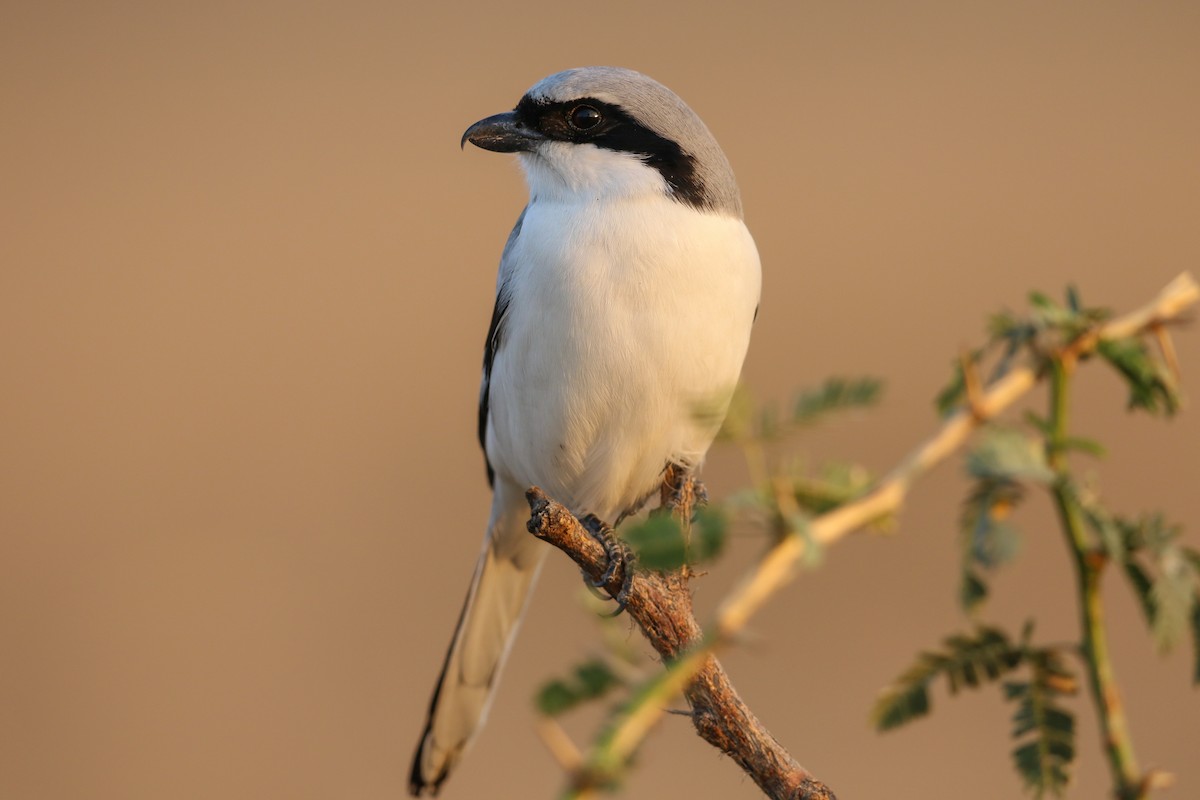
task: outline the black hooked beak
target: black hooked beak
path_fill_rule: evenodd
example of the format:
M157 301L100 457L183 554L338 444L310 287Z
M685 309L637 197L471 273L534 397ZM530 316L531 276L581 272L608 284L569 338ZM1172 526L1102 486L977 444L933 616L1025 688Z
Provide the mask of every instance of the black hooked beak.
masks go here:
M461 148L469 141L479 147L490 151L506 153L517 152L532 152L545 137L537 131L525 125L515 112L505 112L480 120L469 127L464 133L460 143Z

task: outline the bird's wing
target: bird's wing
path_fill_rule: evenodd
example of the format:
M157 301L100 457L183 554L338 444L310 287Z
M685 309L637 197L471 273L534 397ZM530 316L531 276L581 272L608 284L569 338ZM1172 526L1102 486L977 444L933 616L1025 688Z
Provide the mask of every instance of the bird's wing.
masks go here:
M494 486L494 471L487 453L487 428L488 424L490 383L493 362L497 351L502 341L503 325L510 298L508 279L513 269L512 254L515 244L519 237L528 207L522 211L508 238L501 257L496 288L495 304L484 347L483 367L478 410L478 438L484 453L489 485Z

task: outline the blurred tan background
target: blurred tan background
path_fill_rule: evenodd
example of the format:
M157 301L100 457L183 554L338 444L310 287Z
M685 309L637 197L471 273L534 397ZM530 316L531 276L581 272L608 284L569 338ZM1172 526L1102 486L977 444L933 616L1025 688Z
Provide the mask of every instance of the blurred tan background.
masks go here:
M393 798L402 794L412 748L478 547L490 501L474 433L479 361L500 249L525 195L511 159L457 146L472 121L511 107L532 82L560 68L606 62L641 69L680 92L714 129L734 164L764 263L766 293L744 378L761 398L781 398L832 373L883 375L889 386L884 406L807 435L798 446L814 460L837 455L884 470L935 424L931 402L959 346L979 341L986 313L1076 281L1086 300L1123 309L1146 301L1178 271L1200 267L1200 7L1193 2L1005 3L574 4L529 0L523 3L4 3L0 28L0 798ZM774 600L726 665L749 702L793 753L846 798L1018 797L1008 753L1011 711L993 690L948 700L939 687L932 718L883 737L869 730L866 714L876 693L922 648L967 625L955 608L959 465L949 465L919 487L894 538L855 537ZM531 693L594 648L596 629L580 606L577 570L552 557L488 726L445 797L552 797L561 776L532 731ZM1114 508L1164 508L1200 543L1200 412L1167 424L1127 413L1117 380L1089 369L1075 425L1112 445L1098 472ZM1159 658L1124 585L1111 582L1111 631L1140 761L1176 772L1175 798L1200 798L1200 693L1190 688L1190 648ZM1069 566L1046 504L1038 499L1020 516L1026 553L997 579L986 619L1016 628L1032 614L1047 642L1075 637ZM647 745L626 797L757 797L753 785L675 717ZM1080 698L1077 797L1103 797L1109 784L1092 716ZM697 593L707 610L764 544L746 536ZM743 480L739 454L719 449L710 457L708 484L718 497ZM1200 333L1193 326L1177 338L1192 396L1200 395Z

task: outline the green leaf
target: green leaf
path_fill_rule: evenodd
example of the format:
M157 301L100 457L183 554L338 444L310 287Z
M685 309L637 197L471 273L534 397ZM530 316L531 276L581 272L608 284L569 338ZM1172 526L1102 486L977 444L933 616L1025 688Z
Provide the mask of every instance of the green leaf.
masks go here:
M790 416L770 404L757 410L751 395L741 384L731 394L723 393L694 406L693 415L698 424L704 426L720 424L717 440L743 443L754 441L772 441L780 438L796 427L813 424L831 412L874 405L882 395L883 382L875 378L864 377L855 379L831 378L818 387L803 392L795 399Z
M723 549L728 522L720 510L708 507L703 507L696 510L689 537L672 514L655 514L622 530L621 537L636 553L639 564L649 569L664 571L677 570L685 564L696 564L715 558Z
M692 537L689 563L696 564L714 559L722 552L727 536L728 520L720 509L709 506L697 508L692 523L691 537Z
M1073 285L1067 285L1066 294L1067 306L1072 313L1079 313L1083 311L1077 287Z
M1002 521L993 521L987 528L987 535L977 538L975 542L975 554L977 562L988 567L995 567L1013 561L1020 551L1022 540L1015 526Z
M991 315L988 320L986 328L991 339L996 340L1009 338L1022 332L1030 327L1027 321L1017 316L1012 311L1005 310Z
M1156 611L1152 626L1153 637L1160 652L1167 652L1174 648L1187 630L1190 616L1194 602L1194 579L1189 570L1184 568L1180 559L1168 563L1153 584L1151 593Z
M569 679L555 679L547 682L539 689L534 702L539 712L547 716L557 716L587 701L600 698L622 683L603 660L593 659L578 665Z
M967 456L967 471L974 477L981 479L1028 481L1039 483L1051 483L1056 476L1046 463L1044 449L1039 443L1019 430L1011 428L990 426L982 432L979 440Z
M830 412L874 405L882 395L883 384L880 379L866 377L855 379L829 378L822 386L803 392L796 398L793 408L793 423L799 425L811 424Z
M965 568L977 564L986 568L992 568L1012 560L1019 551L1020 539L1015 528L1006 522L1012 511L1023 499L1022 487L1011 481L986 479L976 482L966 500L959 520L964 546Z
M1028 295L1028 300L1030 304L1035 310L1050 313L1054 313L1064 311L1056 302L1040 291L1033 290Z
M870 473L859 465L848 465L835 463L824 465L815 478L798 477L793 480L792 488L797 504L804 510L814 514L822 514L859 497L872 485L872 479Z
M1041 738L1016 748L1012 752L1015 765L1024 782L1026 789L1036 798L1042 798L1047 793L1061 797L1070 781L1070 774L1066 766L1074 759L1073 745L1047 738Z
M1135 523L1136 529L1135 537L1141 547L1148 549L1160 559L1166 557L1168 553L1176 552L1176 542L1182 531L1181 526L1168 524L1164 515L1159 512L1151 514L1145 514Z
M939 676L944 677L952 694L964 686L975 688L986 682L994 681L1019 666L1023 651L1014 647L1003 632L997 628L980 627L971 635L957 635L946 638L943 650L922 652L911 666L889 687L882 692L871 713L873 724L881 731L897 727L927 713L929 709L928 689L932 681Z
M935 397L935 407L939 416L943 417L947 416L952 412L964 401L966 394L965 381L961 362L955 362L951 380ZM972 363L977 363L981 355L978 350L972 354Z
M579 665L575 671L576 685L581 696L585 699L593 699L603 695L616 686L620 685L620 681L612 671L607 663L596 658Z
M1077 318L1075 312L1063 307L1042 293L1034 291L1029 294L1029 302L1033 308L1032 315L1035 324L1045 327L1060 328L1070 325Z
M1167 652L1179 643L1192 621L1197 600L1200 560L1194 552L1178 546L1179 527L1167 525L1161 514L1144 515L1135 523L1120 518L1117 523L1125 537L1129 553L1122 565L1137 598L1160 652ZM1153 568L1153 575L1141 561L1132 558L1132 552L1141 552Z
M928 713L930 708L927 682L915 682L907 685L896 686L880 698L872 712L872 720L877 730L884 731L896 728Z
M1012 481L979 480L973 487L964 503L959 519L959 536L962 548L962 571L960 581L959 600L964 611L969 614L976 612L987 598L988 590L977 566L989 571L1013 559L1020 549L1021 540L1015 527L1005 521L1015 506L1021 501L1023 494L1021 487Z
M1072 483L1068 482L1064 488L1070 498L1079 508L1088 526L1092 529L1106 554L1115 561L1120 562L1127 560L1127 544L1128 538L1122 528L1120 521L1109 513L1094 496L1086 496Z
M538 692L535 700L538 711L542 714L548 716L557 716L575 706L579 701L578 695L562 680L553 680L544 684Z
M1022 627L1020 638L1020 646L1023 650L1027 650L1030 646L1035 629L1036 624L1034 618L1027 618Z
M1014 359L1030 342L1035 340L1037 331L1033 326L1026 326L1013 332L1004 340L1005 344L1003 352L997 360L988 376L987 383L992 383L1003 377L1008 373Z
M1027 650L1026 657L1032 672L1030 681L1005 683L1004 690L1006 698L1018 704L1013 717L1013 736L1019 743L1012 753L1015 765L1027 789L1038 799L1046 794L1061 795L1070 780L1070 768L1075 756L1073 715L1058 704L1059 698L1076 692L1076 681L1055 650Z
M1180 551L1185 559L1190 565L1197 577L1200 577L1200 552L1183 546Z
M1167 416L1173 415L1179 406L1180 400L1177 389L1166 370L1161 363L1152 357L1144 342L1136 337L1111 340L1101 340L1097 346L1097 351L1124 379L1130 392L1128 407L1132 409L1143 409L1152 414L1161 412Z
M1141 608L1148 626L1153 630L1157 613L1155 600L1152 593L1153 582L1139 563L1129 558L1123 564L1123 568Z
M987 585L980 576L978 572L970 568L965 568L962 573L960 585L959 599L962 607L968 614L972 614L986 601L989 591Z
M682 529L677 520L670 514L655 514L642 521L630 526L622 532L621 537L636 553L639 564L649 569L667 571L678 569L687 562L687 546Z

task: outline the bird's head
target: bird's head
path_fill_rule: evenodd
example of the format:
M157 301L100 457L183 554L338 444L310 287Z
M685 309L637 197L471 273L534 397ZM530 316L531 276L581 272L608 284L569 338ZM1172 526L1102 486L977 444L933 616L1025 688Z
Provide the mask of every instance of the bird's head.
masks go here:
M483 119L468 128L461 140L495 152L518 153L529 183L532 199L614 199L619 197L664 196L703 211L741 216L740 198L731 167L712 134L696 114L671 90L637 71L612 67L590 67L568 70L550 76L535 84L512 110Z

